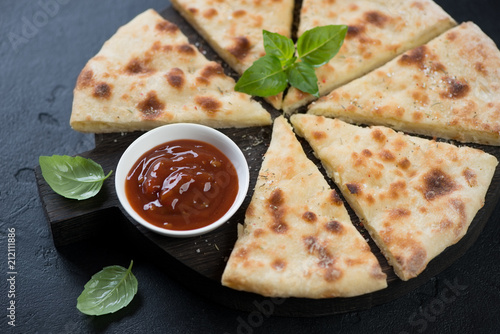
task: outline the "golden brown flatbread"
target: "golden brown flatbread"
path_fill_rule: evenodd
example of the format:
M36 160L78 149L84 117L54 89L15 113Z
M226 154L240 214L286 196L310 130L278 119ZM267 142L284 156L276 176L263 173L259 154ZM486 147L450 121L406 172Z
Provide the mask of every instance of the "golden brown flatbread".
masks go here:
M320 298L354 296L375 291L387 287L386 277L367 243L353 225L340 197L328 184L314 163L307 158L287 121L281 116L275 120L271 143L261 167L251 202L247 210L244 225L229 259L222 278L223 285L236 289L274 297L293 297Z
M79 77L74 92L73 108L70 123L74 130L85 132L127 132L139 130L148 130L160 125L179 122L190 122L203 124L215 127L242 127L272 124L270 114L248 95L234 91L235 80L225 75L221 65L207 60L195 46L191 45L176 25L165 20L153 10L147 10L122 27L103 46L99 53L88 62Z
M409 132L468 142L496 145L500 145L500 52L492 40L481 31L475 24L468 22L450 30L427 44L409 51L373 72L338 89L311 105L308 112L314 114L340 118L344 120L359 123L384 125Z
M425 269L429 261L438 255L447 247L459 241L465 234L475 215L482 206L498 162L495 157L479 150L467 147L459 147L449 144L406 135L385 127L378 126L363 128L334 119L305 114L295 114L290 119L297 133L308 141L323 164L327 172L333 179L399 277L404 281L415 277Z
M300 15L299 36L305 31L314 27L330 24L345 24L349 26L347 35L343 45L338 54L325 65L316 69L320 95L325 95L336 88L375 69L405 51L426 43L433 38L455 25L455 21L440 7L431 0L408 1L404 0L359 0L355 1L347 0L304 0ZM314 97L295 88L291 88L285 97L283 104L284 113L292 114L297 108L306 104L314 99Z
M240 75L258 59L265 54L262 31L266 30L286 36L291 38L294 4L294 0L256 0L171 0L172 4L180 13L204 38L219 55ZM265 99L277 109L281 108L283 93Z

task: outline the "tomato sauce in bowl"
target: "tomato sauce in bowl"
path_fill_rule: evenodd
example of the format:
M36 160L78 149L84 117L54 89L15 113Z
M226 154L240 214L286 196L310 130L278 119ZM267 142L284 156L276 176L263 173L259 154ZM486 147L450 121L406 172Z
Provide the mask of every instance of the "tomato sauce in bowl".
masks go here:
M204 125L189 123L176 123L161 126L146 132L131 143L123 153L116 167L115 178L115 191L120 205L126 214L136 222L153 232L166 236L183 238L198 236L212 231L222 226L238 211L247 196L249 185L249 168L243 152L228 136L213 128Z
M133 209L145 220L158 227L174 230L188 230L197 229L212 224L223 216L232 206L238 193L238 176L235 168L232 163L221 151L211 144L197 140L179 139L156 146L142 155L134 165L127 176L125 183L125 193Z

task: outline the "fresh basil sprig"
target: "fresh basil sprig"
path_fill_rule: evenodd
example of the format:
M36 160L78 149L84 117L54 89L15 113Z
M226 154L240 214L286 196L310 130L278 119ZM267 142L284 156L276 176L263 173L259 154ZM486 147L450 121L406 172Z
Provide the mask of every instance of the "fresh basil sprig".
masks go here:
M311 29L303 33L298 39L296 49L292 40L282 35L263 30L263 41L266 54L253 63L242 75L235 86L235 90L241 92L256 96L264 97L276 95L284 90L289 84L307 93L319 97L318 81L314 68L324 65L338 53L344 41L347 31L347 25L328 25Z
M44 179L55 192L67 198L82 200L95 196L100 190L105 179L111 175L112 171L105 175L102 166L92 160L77 156L75 157L54 155L52 156L39 156L39 162Z
M104 268L99 272L93 275L89 281L85 285L83 291L77 299L77 309L83 313L89 315L101 315L115 312L125 307L130 303L137 292L138 288L138 282L131 270L134 261L131 261L128 269L121 266L109 266Z

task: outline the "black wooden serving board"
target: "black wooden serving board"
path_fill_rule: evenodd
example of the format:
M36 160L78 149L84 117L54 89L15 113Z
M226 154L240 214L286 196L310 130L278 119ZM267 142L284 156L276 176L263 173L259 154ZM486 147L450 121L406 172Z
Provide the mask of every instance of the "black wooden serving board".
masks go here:
M366 309L399 298L421 285L448 267L465 252L475 241L483 229L500 198L500 170L497 169L486 197L486 202L473 221L466 235L456 244L447 249L430 263L425 271L416 278L403 282L397 277L367 233L359 224L359 220L348 207L352 220L370 244L388 278L388 287L381 291L350 298L338 298L314 300L297 298L279 299L269 299L255 294L237 291L224 287L220 283L222 273L237 237L237 224L243 224L245 211L249 203L263 156L267 149L271 136L271 126L240 129L222 129L221 131L235 141L246 156L250 170L250 189L242 206L229 222L220 228L203 236L181 239L170 238L152 233L133 221L120 207L114 188L114 178L107 179L100 193L91 199L80 201L66 199L53 192L43 178L39 166L36 170L36 177L40 196L56 247L62 249L98 234L106 227L120 228L130 233L137 242L136 247L149 247L152 255L158 257L168 272L195 291L218 303L241 310L250 311L256 310L262 312L262 307L272 308L272 315L291 316L318 316ZM104 171L115 170L119 159L124 151L142 132L126 133L95 134L95 149L79 155L90 158L102 165ZM161 13L166 19L177 24L194 45L200 48L207 58L221 63L229 75L236 76L191 27L175 10L169 7ZM483 150L500 158L500 147L469 145ZM320 163L313 155L311 148L300 138L305 151L324 173ZM280 113L260 100L275 118ZM332 188L337 187L330 181Z

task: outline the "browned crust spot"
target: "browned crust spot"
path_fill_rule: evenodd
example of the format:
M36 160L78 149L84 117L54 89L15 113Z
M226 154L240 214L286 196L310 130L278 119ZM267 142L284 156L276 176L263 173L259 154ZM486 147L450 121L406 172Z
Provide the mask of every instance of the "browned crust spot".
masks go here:
M284 220L285 209L283 205L284 203L283 191L279 187L278 189L273 190L268 200L267 199L268 204L267 208L272 217L271 230L278 234L282 234L288 232L288 226Z
M316 237L312 236L307 236L302 239L308 252L318 258L318 266L324 269L324 279L327 281L333 281L339 279L342 275L341 271L334 267L336 260L328 250L328 249L319 243Z
M420 10L424 10L425 9L425 5L424 7L423 3L415 1L415 3L414 1L411 5L411 7L414 7Z
M216 9L214 8L210 8L206 10L202 14L205 18L210 19L217 15L218 13Z
M235 256L241 258L246 258L248 254L247 249L243 247L244 248L240 248L236 253Z
M481 74L486 76L488 73L483 63L479 62L476 62L474 67L477 72L481 73Z
M440 97L450 99L460 99L465 97L470 91L470 87L465 80L457 80L456 78L446 77L442 80L447 83L447 89L440 93Z
M184 85L185 81L185 76L183 71L179 68L172 68L165 76L167 80L170 85L171 86L177 89L181 89Z
M465 208L465 204L462 200L458 199L451 199L450 202L454 209L455 209L459 216L459 222L455 228L454 232L455 236L457 236L458 237L467 226L467 217Z
M254 232L254 234L253 232L255 238L259 238L261 236L265 234L265 230L261 228L257 228Z
M396 151L400 151L407 146L407 142L400 137L396 139L392 143Z
M364 166L366 165L365 160L362 156L360 158L360 156L357 152L353 152L351 155L353 161L353 166L356 167Z
M303 220L310 223L315 222L317 220L317 216L314 212L308 211L306 211L302 216Z
M95 98L110 99L110 98L112 94L112 86L104 82L99 82L94 88L93 95Z
M244 10L237 10L235 11L234 11L232 15L234 16L232 17L239 18L243 16L246 15L247 12Z
M437 56L433 54L428 50L427 46L423 45L413 49L404 54L399 58L398 63L403 66L415 66L422 70L426 69L426 58L428 58L427 65L427 70L438 71L445 71L445 66L437 60Z
M477 175L474 171L469 168L465 168L462 174L464 174L463 175L467 182L470 187L474 187L478 185L477 179Z
M402 65L415 65L423 70L424 66L424 62L426 55L427 51L427 47L425 46L420 46L416 48L415 48L404 54L399 58L398 63Z
M330 197L332 204L336 205L337 206L342 206L343 204L343 202L339 195L336 191L337 190L332 189L331 192Z
M352 11L357 11L359 8L359 6L355 4L350 4L349 6L349 10ZM335 0L327 0L328 3L334 4L335 2Z
M364 149L361 153L362 153L362 155L366 157L370 157L372 156L372 152L368 149Z
M402 266L404 271L406 271L409 277L414 277L418 275L422 271L426 261L427 254L424 248L416 246L411 248L411 254L408 258L404 259L400 257L396 256L396 261Z
M327 249L319 243L316 237L312 236L303 237L304 243L308 252L318 257L319 260L318 265L323 268L325 268L332 265L334 261L333 257Z
M434 168L425 174L422 181L423 185L422 192L425 198L429 201L431 201L437 198L448 194L452 192L458 188L455 183L450 176L438 168Z
M233 45L228 48L228 51L235 57L240 60L244 59L247 55L251 48L251 44L248 38L244 36L237 36L239 37L234 37L232 38L233 42Z
M93 77L94 74L92 70L90 69L84 69L80 74L78 77L76 86L80 89L82 88L86 88L87 87L92 86L93 82L94 82Z
M165 108L165 104L159 100L156 91L151 91L147 94L146 98L137 104L137 107L142 113L145 119L154 119L158 117Z
M441 220L439 225L439 229L443 231L450 229L454 224L450 219L444 218L446 219Z
M171 45L165 45L161 47L161 50L166 53L169 53L173 51L173 46ZM155 45L153 47L157 44L155 42Z
M418 122L422 120L424 115L422 112L417 111L412 113L412 117L414 121Z
M369 194L367 195L366 195L365 199L368 204L369 205L373 205L375 202L375 197L374 199L373 195Z
M216 63L210 63L203 68L201 72L201 76L208 78L215 76L224 76L224 72L223 68L220 64Z
M380 129L375 129L371 131L371 135L374 140L381 143L385 141L386 139L386 137Z
M409 168L411 165L411 163L408 158L405 157L400 160L399 159L398 165L401 169L405 170Z
M354 195L357 195L361 193L361 188L359 184L355 183L347 183L346 186L350 193Z
M315 140L319 140L323 139L327 137L326 133L323 131L313 131L312 135Z
M329 282L337 280L342 277L342 272L339 270L333 267L327 269L324 276L325 280Z
M271 267L275 270L279 272L284 270L286 267L286 261L281 259L276 259L271 263Z
M458 34L454 31L450 31L452 32L448 32L446 35L446 38L450 41L454 41L456 39L457 35Z
M170 33L175 33L179 30L178 26L168 21L164 21L160 22L155 26L156 30L163 32Z
M389 190L389 194L390 198L395 199L399 198L399 195L406 190L406 183L404 180L400 180L390 184Z
M343 232L344 228L342 224L339 221L335 220L334 220L327 222L325 226L326 230L335 234L340 234Z
M363 25L349 25L348 28L346 36L346 39L352 39L357 37L363 33L365 32L365 26Z
M411 211L409 209L403 208L398 208L394 209L391 209L389 213L389 217L393 219L400 219L404 217L407 217L411 215Z
M210 83L210 78L215 76L219 76L223 77L224 75L224 71L221 65L217 63L212 63L214 64L209 64L204 67L201 71L200 75L196 79L197 83L207 85Z
M380 28L383 28L387 22L388 20L389 22L390 18L381 12L377 11L369 11L364 14L364 18L367 22L376 26Z
M391 223L387 223L383 226L387 224L386 229L379 232L384 242L392 249L396 252L395 257L396 262L399 264L407 279L417 276L424 268L427 258L427 254L424 247L411 236L413 232L409 232L405 235L398 233L393 233L394 231L391 226Z
M208 96L196 96L194 99L196 104L200 106L205 112L212 113L219 111L222 106L222 103L216 99L212 97Z
M280 188L273 190L268 201L269 203L269 205L277 207L281 206L284 203L283 192Z
M412 98L417 102L418 102L423 105L427 105L429 103L429 99L428 95L424 92L418 91L414 91L412 94Z
M196 53L196 51L192 45L188 44L184 44L180 45L177 45L176 48L179 53L187 55L195 55Z
M149 68L146 63L145 61L141 60L138 58L134 58L129 61L129 62L125 67L125 71L126 73L134 75L139 74L144 74L148 73L153 72L153 69Z
M384 161L393 161L395 160L395 156L394 155L391 151L387 150L382 150L379 154L380 158Z

